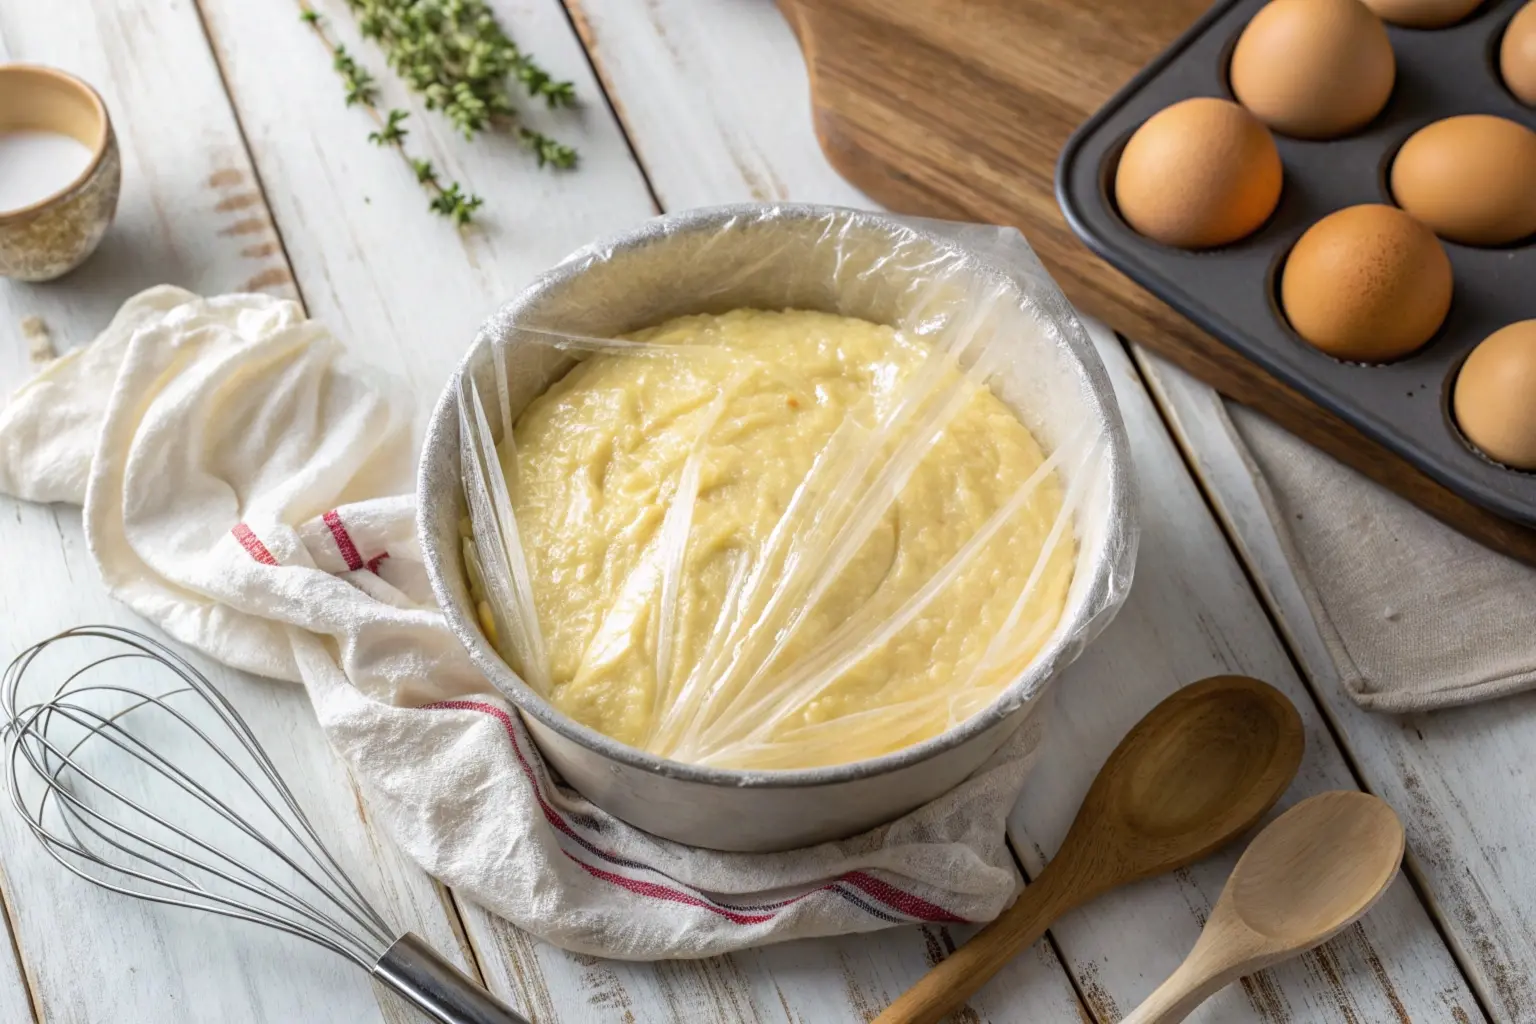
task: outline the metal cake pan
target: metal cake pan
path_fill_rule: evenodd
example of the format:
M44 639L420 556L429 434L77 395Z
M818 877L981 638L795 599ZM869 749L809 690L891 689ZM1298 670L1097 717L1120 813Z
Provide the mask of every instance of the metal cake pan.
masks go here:
M653 834L695 846L736 851L782 850L850 836L894 818L944 793L973 773L1040 707L1049 683L1112 616L1130 581L1138 536L1127 437L1105 369L1075 315L1038 265L1003 265L957 240L947 226L831 207L771 203L706 208L665 216L579 251L538 279L485 323L431 416L418 474L419 532L430 581L450 626L493 685L517 707L543 754L564 780L601 808ZM468 510L461 482L458 381L469 374L485 394L496 393L492 353L504 351L514 411L522 408L574 364L570 354L532 341L528 330L540 327L606 338L680 315L745 307L819 309L891 324L902 321L934 260L960 268L950 281L1004 295L1026 325L991 387L1050 451L1083 423L1094 423L1105 442L1074 523L1078 544L1076 571L1061 622L1036 659L989 707L935 738L878 758L806 770L755 771L708 768L661 758L621 743L567 718L525 684L483 635L468 592L458 526Z

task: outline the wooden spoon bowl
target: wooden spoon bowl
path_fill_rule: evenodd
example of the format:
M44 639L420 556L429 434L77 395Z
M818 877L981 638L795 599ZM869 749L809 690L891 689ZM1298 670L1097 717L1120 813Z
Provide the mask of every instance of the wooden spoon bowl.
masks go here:
M1338 932L1368 911L1398 872L1405 848L1405 831L1391 807L1369 794L1343 791L1321 794L1295 806L1259 835L1244 853L1229 882L1231 914L1247 928L1266 939L1272 951L1288 953L1311 947Z
M1135 846L1126 855L1153 870L1172 859L1201 858L1225 842L1221 837L1250 828L1278 799L1271 780L1283 777L1288 784L1300 759L1302 744L1301 722L1293 706L1268 685L1240 676L1218 676L1185 687L1159 705L1122 742L1102 771L1079 813L1079 820L1095 802L1102 807L1101 826L1113 822L1112 835Z
M1191 953L1177 971L1121 1024L1177 1024L1213 993L1238 978L1277 963L1327 941L1367 912L1387 890L1398 872L1405 848L1405 831L1392 809L1378 798L1358 791L1335 791L1311 797L1282 814L1253 841L1238 862Z
M1251 828L1274 805L1293 779L1304 750L1304 734L1300 717L1291 702L1271 686L1244 676L1218 676L1187 686L1155 706L1116 747L1094 781L1057 855L1014 905L897 999L874 1024L932 1024L955 1010L1019 950L1036 941L1059 915L1113 888L1167 872L1199 860Z

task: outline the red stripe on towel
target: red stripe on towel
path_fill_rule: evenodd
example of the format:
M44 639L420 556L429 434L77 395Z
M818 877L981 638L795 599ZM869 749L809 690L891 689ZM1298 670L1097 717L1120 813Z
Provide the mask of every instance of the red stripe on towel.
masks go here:
M377 575L379 574L378 569L380 563L389 558L388 552L384 552L367 561L365 568Z
M854 886L883 903L906 915L933 922L948 923L964 923L964 919L955 916L942 908L861 871L853 871L842 876L842 880Z
M330 530L337 546L349 570L356 570L364 567L364 562L336 510L332 509L323 514L323 520Z
M753 924L772 920L776 913L745 914L725 909L704 900L665 886L633 879L595 867L582 861L567 851L567 855L592 876L611 883L637 894L708 910L736 924Z
M642 895L706 909L738 924L758 923L770 920L782 909L820 892L831 891L883 920L895 920L864 905L850 895L838 889L838 883L846 883L906 916L936 923L966 923L966 919L959 917L932 903L861 871L849 872L823 886L779 902L756 908L724 906L650 865L622 858L601 849L582 836L545 798L536 775L521 749L509 713L495 706L475 701L447 700L423 706L423 710L473 710L490 716L502 723L521 769L531 786L542 813L551 826L599 857L614 863L655 872L690 890L686 892L666 886L634 879L589 864L567 851L562 851L592 876Z
M254 560L260 563L275 566L279 564L262 542L245 523L241 522L234 525L231 529L231 533Z

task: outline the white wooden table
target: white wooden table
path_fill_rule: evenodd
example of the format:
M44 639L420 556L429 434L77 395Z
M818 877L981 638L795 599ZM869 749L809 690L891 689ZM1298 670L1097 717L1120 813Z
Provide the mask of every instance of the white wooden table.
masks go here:
M488 202L482 230L463 235L423 211L423 196L398 158L366 144L363 114L344 107L330 61L288 0L0 0L0 58L57 64L98 85L111 109L124 153L124 189L119 218L98 255L70 278L42 287L0 282L0 387L11 390L32 372L17 322L39 314L62 346L86 342L130 293L165 280L205 293L255 289L298 297L359 355L413 382L422 416L483 316L570 249L660 211L728 201L786 199L870 205L830 170L813 141L803 63L789 30L768 0L497 0L503 24L557 74L575 79L586 108L558 127L582 149L580 172L544 174L504 139L465 143L384 76L387 102L411 110L411 143ZM1390 801L1409 828L1409 872L1367 919L1321 950L1225 990L1194 1018L1203 1021L1536 1021L1536 810L1525 752L1536 745L1536 696L1432 715L1389 717L1362 713L1344 697L1210 390L1101 330L1096 338L1124 406L1142 490L1144 537L1135 590L1118 620L1059 684L1057 719L1040 766L1009 821L1014 850L1029 875L1054 851L1099 762L1137 717L1176 686L1225 670L1256 675L1286 690L1307 720L1308 754L1287 803L1326 788L1363 786ZM443 889L405 859L372 823L296 688L209 668L275 755L348 866L394 920L428 937L537 1022L778 1021L811 1024L864 1021L969 933L966 929L906 928L866 937L787 944L699 962L627 964L568 954L523 933ZM329 954L279 934L103 895L48 862L9 812L0 815L0 892L10 943L0 943L0 1022L355 1022L417 1019ZM1116 1020L1161 981L1190 947L1234 860L1231 851L1185 872L1129 888L1072 915L983 989L958 1018L970 1022ZM0 617L4 658L45 634L86 621L134 621L102 595L74 511L0 501ZM365 63L383 70L378 52L356 39L342 0L316 4Z

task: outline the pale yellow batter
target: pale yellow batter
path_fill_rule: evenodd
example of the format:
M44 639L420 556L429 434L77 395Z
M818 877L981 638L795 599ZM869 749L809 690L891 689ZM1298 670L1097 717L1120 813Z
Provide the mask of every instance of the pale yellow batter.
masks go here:
M813 311L738 311L681 318L632 336L649 347L586 358L524 411L502 453L548 658L552 702L569 716L625 743L683 760L732 767L806 767L871 757L926 739L987 705L1038 650L1061 615L1076 550L1067 526L1040 559L1061 510L1062 492L1032 435L991 392L934 363L928 347L885 326ZM912 471L892 503L879 498L882 470L903 459ZM943 414L946 399L956 411L931 447L923 417ZM940 371L933 391L916 390L920 367ZM906 419L892 415L915 394L922 397ZM990 522L996 532L958 554ZM923 589L949 564L952 580ZM1016 513L993 517L1012 498Z

